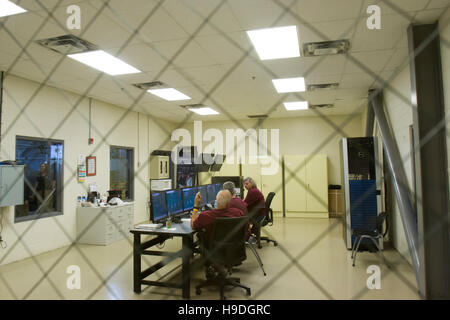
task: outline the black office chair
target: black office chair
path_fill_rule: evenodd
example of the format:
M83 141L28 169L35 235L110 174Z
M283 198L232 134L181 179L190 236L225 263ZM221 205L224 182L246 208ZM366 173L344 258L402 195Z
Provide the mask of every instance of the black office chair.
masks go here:
M259 227L258 230L257 238L258 248L262 248L261 244L261 240L263 240L267 242L267 243L272 242L274 243L274 247L278 245L277 241L276 241L265 236L261 236L261 227L268 225L270 226L273 225L273 211L270 206L275 195L275 193L274 192L270 192L266 198L265 205L265 214L264 218L261 222Z
M386 235L388 231L388 226L386 222L386 229L383 234L383 226L387 216L386 212L381 212L374 220L375 229L371 230L353 230L352 234L355 238L353 244L351 257L353 260L352 266L355 266L356 256L360 246L362 239L370 239L377 249L380 254L380 256L383 263L385 261L384 256L379 245L380 238L382 240L385 235Z
M220 290L220 298L225 301L224 290L225 286L241 287L246 290L246 295L251 296L251 289L241 284L239 278L227 277L227 275L231 275L233 267L241 264L246 258L245 241L248 228L248 216L234 217L227 218L223 217L215 218L210 238L205 241L204 237L200 237L200 245L203 247L202 254L207 266L208 271L211 267L215 270L214 274L209 276L207 270L207 280L196 286L196 294L201 295L201 288L211 286L217 286Z

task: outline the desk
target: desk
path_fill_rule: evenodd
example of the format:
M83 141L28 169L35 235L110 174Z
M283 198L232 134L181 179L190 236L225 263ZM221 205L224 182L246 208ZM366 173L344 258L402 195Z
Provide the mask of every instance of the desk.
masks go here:
M141 293L141 285L148 285L175 288L182 289L182 297L185 299L190 299L190 259L193 254L194 246L193 236L196 232L191 229L189 221L184 221L179 224L173 224L171 229L163 228L153 230L137 229L131 229L130 232L134 234L133 257L133 273L134 293ZM158 281L149 281L144 279L177 258L182 258L182 284L160 282ZM182 237L182 249L176 252L170 252L145 250L172 237ZM141 272L141 255L165 256L166 258L145 270ZM141 244L141 235L154 235L158 237Z

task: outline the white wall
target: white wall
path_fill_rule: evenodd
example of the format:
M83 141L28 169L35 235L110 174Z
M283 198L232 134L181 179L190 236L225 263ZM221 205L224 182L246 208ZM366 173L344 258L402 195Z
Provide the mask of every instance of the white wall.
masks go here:
M20 114L20 110L27 102L39 86L38 83L12 76L7 76L4 83L4 95L2 121L1 159L15 159L15 143L16 135L59 139L64 141L64 174L63 215L26 222L14 223L14 207L3 208L4 215L2 236L10 249L17 241L17 235L23 235L23 241L34 255L69 245L76 236L76 199L78 195L84 195L89 182L96 182L101 193L109 189L109 167L110 145L134 147L134 165L136 177L134 181L135 223L148 220L147 202L149 195L148 169L147 158L151 151L157 148L170 150L172 144L160 145L168 136L160 126L171 132L176 125L165 121L157 120L158 124L150 117L115 106L96 100L92 101L92 129L93 145L88 145L89 129L88 123L89 107L88 99L83 99L74 112L70 113L73 105L79 99L79 95L49 87L43 87L37 96L32 101L24 114ZM78 154L85 156L92 155L97 157L97 175L86 179L86 183L78 183L75 174ZM3 264L29 257L30 253L26 251L23 245L19 244L5 257L7 250L0 250L0 260ZM55 221L59 222L64 228L68 236L59 228ZM110 132L103 142L101 137ZM66 94L67 100L62 93Z
M326 154L328 157L328 184L341 184L340 173L339 142L343 135L335 130L335 128L323 119L318 117L296 117L298 118L267 119L260 128L265 129L279 129L280 142L279 147L281 155L295 155ZM326 117L331 123L342 130L343 134L349 137L358 137L362 135L361 114L346 116L332 116ZM238 128L237 124L231 121L212 121L208 122L203 122L203 132L210 128L215 128L221 131L225 138L225 129L231 129ZM256 125L258 121L252 120L239 121L244 131ZM191 132L192 140L194 139L193 129L193 125L189 124L186 128ZM268 139L270 142L270 130L268 130ZM203 142L203 146L209 143Z

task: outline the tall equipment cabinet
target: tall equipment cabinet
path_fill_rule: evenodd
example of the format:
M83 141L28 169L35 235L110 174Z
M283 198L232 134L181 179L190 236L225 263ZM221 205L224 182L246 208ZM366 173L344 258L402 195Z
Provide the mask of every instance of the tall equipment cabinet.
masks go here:
M378 153L377 140L373 137L364 137L360 138L343 138L340 142L341 166L341 176L344 195L344 203L343 201L345 223L344 228L344 238L348 249L351 249L354 239L352 232L353 229L366 230L374 230L376 226L375 222L376 218L379 213L379 208L377 196L380 192L381 186L379 167L377 164L379 158ZM363 242L362 246L371 242ZM383 243L380 243L381 248Z

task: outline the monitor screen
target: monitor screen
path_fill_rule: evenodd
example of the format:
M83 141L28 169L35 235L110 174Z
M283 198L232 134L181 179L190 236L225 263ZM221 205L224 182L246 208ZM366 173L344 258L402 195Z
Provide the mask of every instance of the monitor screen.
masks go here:
M151 194L151 220L155 223L159 221L163 220L168 217L167 216L168 214L166 204L166 197L165 192L155 192Z
M173 215L178 214L183 212L182 191L179 189L175 190L170 190L166 191L166 197L167 207L169 215Z
M202 207L208 203L207 194L207 188L204 184L203 186L198 186L198 192L200 192L202 200L201 199L200 207Z
M215 188L215 194L217 195L219 192L220 191L223 189L223 185L219 183L215 183L217 184L214 184Z
M213 184L208 184L207 187L207 201L208 203L212 203L216 200L215 185Z
M197 193L197 187L193 187L191 188L184 188L182 189L183 199L183 210L186 211L192 210L194 207L194 200Z

